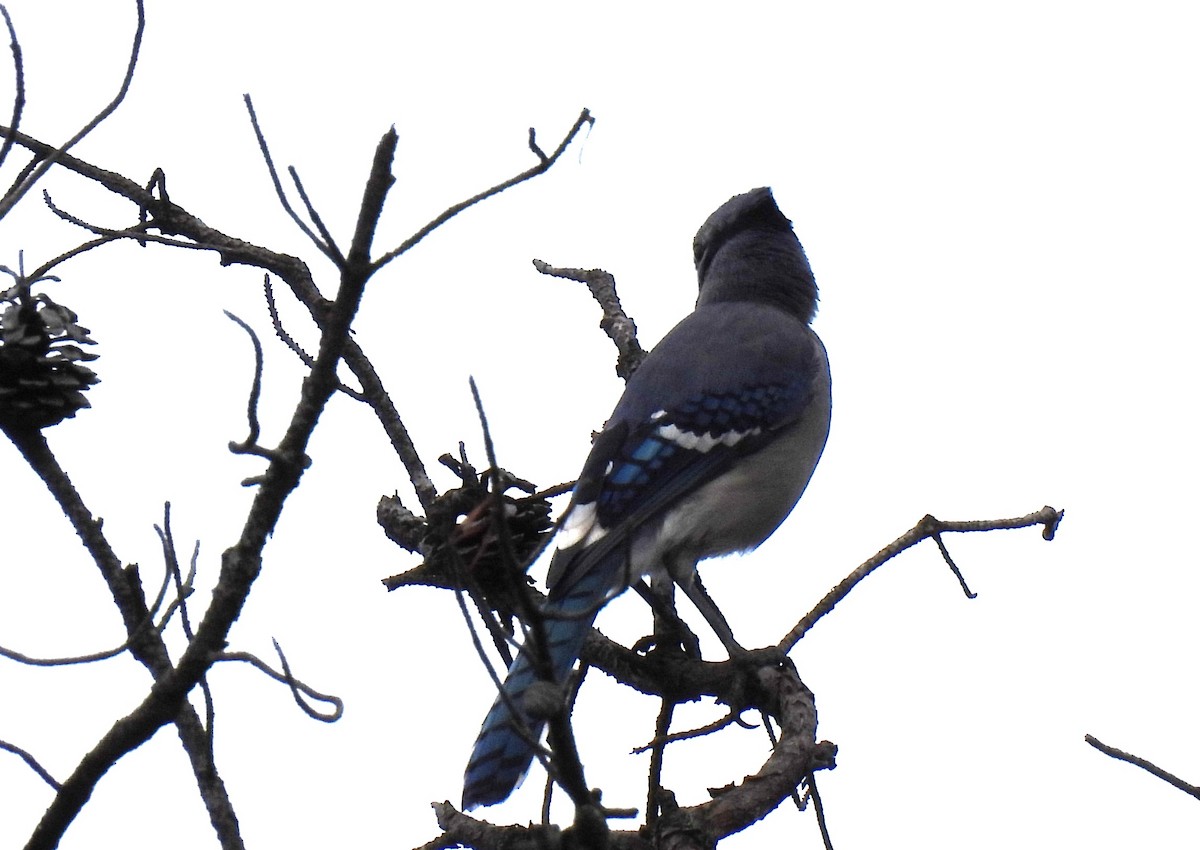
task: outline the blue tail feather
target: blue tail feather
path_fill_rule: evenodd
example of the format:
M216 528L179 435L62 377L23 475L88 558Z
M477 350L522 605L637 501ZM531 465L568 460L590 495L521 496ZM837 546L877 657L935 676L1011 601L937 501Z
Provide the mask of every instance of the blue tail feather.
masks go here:
M511 667L503 684L505 698L498 696L487 715L464 774L463 808L469 810L481 805L491 805L505 800L525 777L534 755L534 748L518 730L523 724L531 740L539 740L546 721L532 718L524 711L526 692L539 679L526 644ZM575 663L611 583L610 570L598 568L586 572L577 585L564 594L555 593L544 626L551 671L555 682L561 684ZM510 704L519 714L515 719L508 709ZM559 612L571 618L555 618L552 612Z

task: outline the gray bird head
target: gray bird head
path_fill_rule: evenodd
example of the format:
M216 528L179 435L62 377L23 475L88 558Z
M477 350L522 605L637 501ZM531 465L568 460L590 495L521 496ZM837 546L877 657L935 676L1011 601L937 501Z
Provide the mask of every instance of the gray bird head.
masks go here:
M816 311L817 287L802 247L792 229L792 224L778 208L769 188L761 187L733 197L712 213L695 235L694 254L700 289L697 305L726 301L751 301L769 303L810 323Z

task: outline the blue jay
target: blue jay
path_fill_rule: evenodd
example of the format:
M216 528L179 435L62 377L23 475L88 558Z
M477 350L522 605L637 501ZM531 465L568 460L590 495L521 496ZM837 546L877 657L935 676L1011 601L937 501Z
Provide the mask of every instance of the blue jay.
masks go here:
M576 661L600 607L644 575L676 582L694 602L732 655L740 650L728 626L694 576L698 560L756 548L779 526L801 497L825 445L830 419L830 377L824 346L809 326L817 308L817 288L804 251L767 187L733 197L712 214L696 234L693 251L700 286L696 308L655 347L631 378L604 430L597 436L573 491L549 571L543 627L549 670L538 672L531 631L483 725L466 769L463 802L466 810L506 800L528 770L546 715L524 701L531 686L548 676L562 684Z

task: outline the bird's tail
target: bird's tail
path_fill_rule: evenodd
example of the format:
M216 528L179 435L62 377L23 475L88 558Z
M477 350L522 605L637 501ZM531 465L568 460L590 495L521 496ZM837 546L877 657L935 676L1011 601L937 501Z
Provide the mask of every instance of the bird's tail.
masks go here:
M534 756L533 741L539 740L545 723L542 715L531 717L525 705L527 691L540 679L531 655L531 644L527 642L510 668L502 688L503 696L498 696L486 717L465 771L463 805L465 810L500 802L507 798L523 779ZM551 603L544 625L550 671L556 684L563 683L579 655L584 641L609 590L611 570L593 569L565 594ZM518 713L514 718L509 706Z

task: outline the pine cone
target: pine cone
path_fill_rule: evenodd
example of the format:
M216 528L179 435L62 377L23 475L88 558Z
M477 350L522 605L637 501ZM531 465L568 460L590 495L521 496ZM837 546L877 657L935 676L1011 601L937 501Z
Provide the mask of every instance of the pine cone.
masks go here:
M80 361L96 360L98 355L85 352L79 344L93 345L88 330L76 324L78 317L70 308L57 304L45 295L31 296L27 282L18 281L17 285L4 292L0 303L8 302L0 319L0 428L42 429L74 416L80 409L91 406L82 393L99 381L98 376Z

